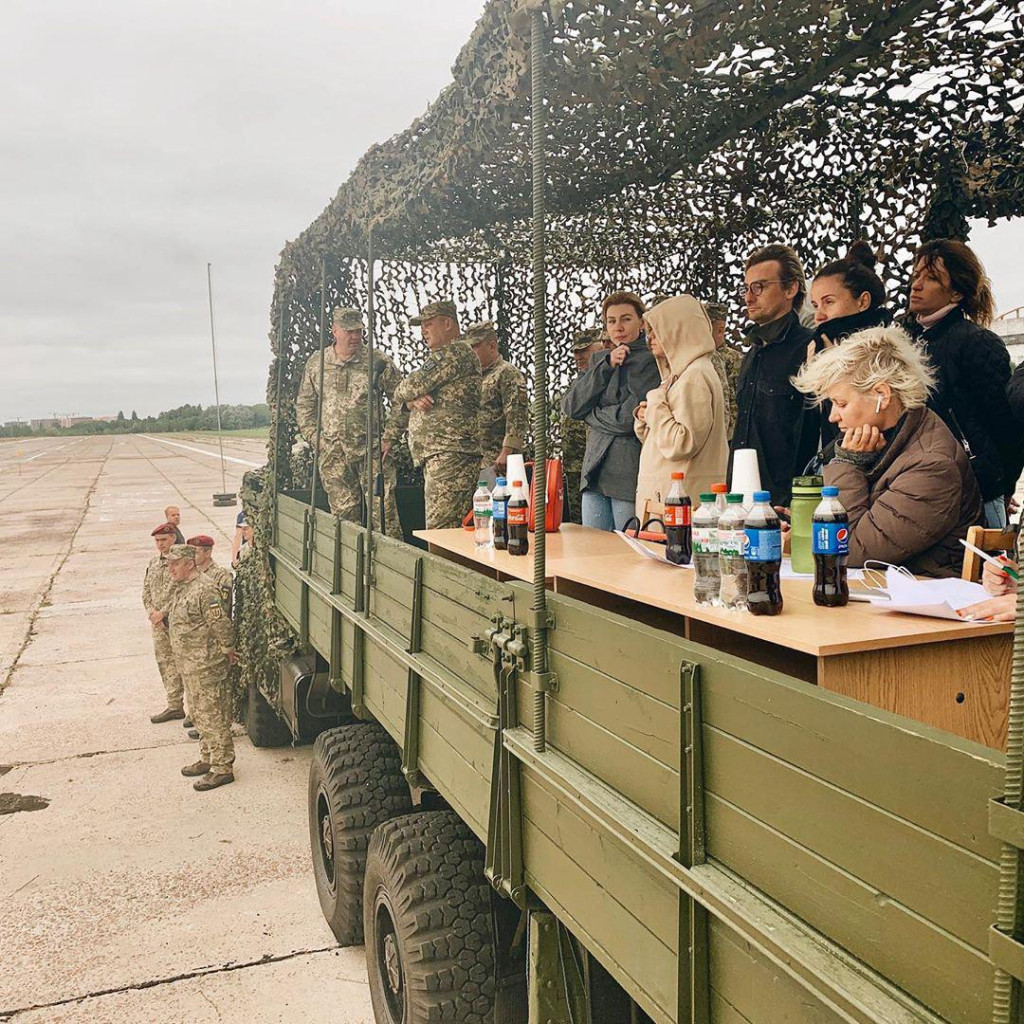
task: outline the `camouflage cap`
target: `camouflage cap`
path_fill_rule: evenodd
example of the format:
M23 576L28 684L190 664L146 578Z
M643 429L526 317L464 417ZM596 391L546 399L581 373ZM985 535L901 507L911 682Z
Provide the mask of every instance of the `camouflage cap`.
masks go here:
M193 546L186 544L174 544L168 551L166 557L168 561L175 560L188 559L195 560L196 552Z
M349 307L338 307L333 310L332 317L332 326L338 327L344 330L365 330L365 326L363 320L360 310Z
M421 309L418 315L410 320L411 325L418 326L426 321L439 316L448 316L454 320L458 319L457 309L454 302L446 299L428 303Z
M581 351L587 349L600 340L601 328L589 328L576 333L573 338L573 351Z
M482 321L471 325L465 331L463 335L463 339L473 346L482 342L497 339L497 333L493 321Z
M713 322L718 322L727 320L728 316L728 308L725 304L716 302L707 302L703 304L709 319Z

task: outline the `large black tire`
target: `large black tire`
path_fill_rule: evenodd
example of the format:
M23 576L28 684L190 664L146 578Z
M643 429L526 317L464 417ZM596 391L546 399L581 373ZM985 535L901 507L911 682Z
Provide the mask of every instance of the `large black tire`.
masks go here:
M453 811L432 811L409 815L383 824L374 832L367 859L363 902L370 994L377 1024L494 1024L495 956L489 887L484 876L484 847Z
M288 745L293 741L289 727L278 715L254 683L249 682L245 726L247 733L254 747L279 747Z
M363 880L370 837L377 826L412 809L411 793L403 775L399 750L385 730L374 722L341 726L320 734L314 744L308 789L308 806L311 852L318 895L325 919L341 945L355 945L363 941Z

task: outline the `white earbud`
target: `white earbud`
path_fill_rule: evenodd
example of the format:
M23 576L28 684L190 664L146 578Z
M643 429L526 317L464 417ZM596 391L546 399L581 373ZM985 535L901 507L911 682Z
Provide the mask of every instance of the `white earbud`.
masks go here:
M882 401L882 396L878 394L876 405L876 415L880 413L881 409Z

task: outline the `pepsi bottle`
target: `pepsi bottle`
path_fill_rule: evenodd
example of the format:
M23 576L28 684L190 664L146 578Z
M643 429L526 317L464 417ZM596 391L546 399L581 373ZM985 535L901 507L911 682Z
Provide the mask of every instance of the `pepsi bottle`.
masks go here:
M507 506L510 499L510 494L505 477L497 477L495 489L492 493L492 508L493 542L495 549L506 550L508 541Z
M825 607L843 607L849 602L849 590L847 578L847 559L849 548L849 519L847 511L838 499L839 489L833 486L822 487L822 499L814 512L812 520L812 548L815 570L813 596L814 604Z
M782 542L780 521L770 502L770 493L766 491L754 492L754 504L745 520L747 583L747 608L754 615L777 615L784 609L780 575L782 555Z

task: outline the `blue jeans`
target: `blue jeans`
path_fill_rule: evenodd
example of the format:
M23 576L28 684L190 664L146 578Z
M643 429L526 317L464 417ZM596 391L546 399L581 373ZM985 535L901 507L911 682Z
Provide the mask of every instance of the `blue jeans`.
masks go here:
M1002 496L983 503L983 526L988 529L1006 530L1008 523L1005 504Z
M628 519L635 515L635 502L622 500L608 497L594 490L582 491L581 509L582 525L609 532L622 529Z

